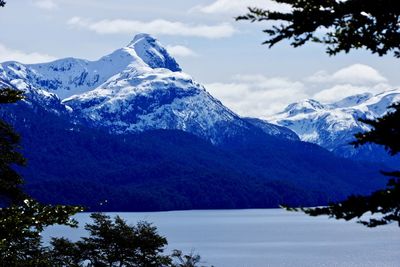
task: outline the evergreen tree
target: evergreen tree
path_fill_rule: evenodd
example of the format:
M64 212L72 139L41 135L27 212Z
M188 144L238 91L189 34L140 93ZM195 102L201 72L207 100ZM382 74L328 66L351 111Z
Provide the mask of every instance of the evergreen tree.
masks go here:
M400 2L395 0L349 0L345 1L335 0L273 0L278 3L289 5L290 9L282 12L252 7L246 15L237 17L237 20L248 20L252 22L275 22L263 31L270 37L263 43L271 47L284 40L291 40L291 45L295 47L301 46L308 42L314 42L326 45L328 55L335 55L340 52L349 52L350 50L363 48L381 56L393 51L395 57L400 57ZM378 217L359 221L367 226L374 227L396 221L400 225L400 172L384 172L384 174L391 177L386 189L379 190L368 196L352 196L340 203L332 204L327 207L312 209L301 209L311 216L328 215L334 218L349 220L356 218L360 218L368 212L379 215ZM353 145L357 146L369 143L383 145L392 156L400 152L400 103L389 107L390 112L381 118L374 120L360 120L373 127L371 131L357 134Z
M25 195L22 190L21 186L23 182L22 177L14 170L13 166L24 166L26 162L23 156L19 151L20 147L19 145L20 137L9 124L1 120L0 121L0 203L5 204L11 202L11 203L20 201L24 199ZM22 99L22 93L23 92L7 88L0 91L0 104L10 104Z

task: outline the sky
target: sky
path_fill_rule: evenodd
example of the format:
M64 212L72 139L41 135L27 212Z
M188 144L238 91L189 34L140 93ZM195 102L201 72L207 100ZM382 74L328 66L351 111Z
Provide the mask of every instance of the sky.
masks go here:
M271 49L260 44L267 38L262 32L266 24L252 24L248 22L235 22L234 17L245 13L247 5L280 10L288 9L269 0L206 0L202 1L186 0L107 0L8 0L5 8L0 9L0 62L14 60L24 63L39 63L67 57L73 57L95 60L129 43L137 33L149 33L156 37L176 59L184 71L206 87L210 93L240 115L265 118L284 109L288 104L310 98L326 103L337 101L349 95L367 92L376 93L397 88L400 83L400 60L388 55L381 57L362 50L330 57L326 54L323 45L309 44L300 48L292 48L288 42L280 43Z

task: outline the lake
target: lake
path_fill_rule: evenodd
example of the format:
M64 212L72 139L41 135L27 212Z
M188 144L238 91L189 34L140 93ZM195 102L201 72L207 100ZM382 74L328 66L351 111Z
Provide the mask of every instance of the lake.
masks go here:
M153 223L158 227L159 233L167 237L169 244L167 250L178 249L188 253L192 250L201 255L205 264L220 267L308 266L363 266L400 266L400 228L395 224L374 229L370 229L356 223L333 220L326 217L310 217L300 213L293 213L278 209L267 209L263 210L217 210L195 211L154 212L146 213L117 213L132 225L142 219ZM72 229L60 226L56 226L47 229L44 234L44 239L48 240L50 236L65 236L76 241L81 236L85 235L85 229ZM89 213L80 213L76 217L81 227L90 220ZM116 213L108 213L113 217Z

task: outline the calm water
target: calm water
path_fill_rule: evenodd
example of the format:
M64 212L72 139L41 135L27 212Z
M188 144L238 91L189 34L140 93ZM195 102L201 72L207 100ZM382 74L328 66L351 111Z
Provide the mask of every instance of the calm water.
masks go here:
M188 253L192 250L200 254L206 264L212 264L218 267L308 266L400 266L400 228L395 225L387 226L375 229L370 229L355 223L332 220L325 217L312 218L299 213L292 213L281 210L225 210L221 211L187 211L143 213L117 213L133 225L140 220L152 222L158 227L159 233L167 237L169 242L168 251L176 248ZM66 236L74 240L86 234L83 229L71 229L58 226L49 228L45 233L45 241L50 236ZM90 221L89 214L83 213L76 216L81 225Z

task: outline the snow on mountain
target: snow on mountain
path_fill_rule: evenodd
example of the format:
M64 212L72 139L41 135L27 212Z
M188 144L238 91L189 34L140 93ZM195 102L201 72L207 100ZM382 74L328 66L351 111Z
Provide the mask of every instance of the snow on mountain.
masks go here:
M58 103L52 103L53 107L59 105L62 112L68 111L71 118L75 123L84 123L93 127L102 128L112 133L121 134L156 129L176 129L186 131L209 140L214 143L219 143L223 138L254 129L254 125L242 119L209 94L204 87L183 72L177 62L155 38L147 34L137 34L129 44L95 61L72 58L61 59L50 63L25 65L17 62L7 62L0 64L0 79L21 90L31 92L32 98L37 99L36 104L43 98L43 106L47 108L48 102L44 100L49 98ZM270 134L280 134L280 128L276 128Z
M91 61L73 58L60 59L53 62L41 64L30 64L26 65L16 62L5 62L0 65L0 79L9 80L15 80L20 79L26 81L32 86L56 93L62 99L94 89L106 81L111 77L127 69L128 65L136 65L137 69L156 68L166 68L175 71L179 71L180 67L172 57L168 55L167 51L151 36L145 34L141 34L136 36L128 46L117 50L109 55L103 57L96 61Z
M160 43L155 38L148 34L137 34L134 38L130 44L126 47L131 48L135 51L137 56L141 58L146 64L152 68L161 68L168 69L175 72L177 71L181 71L181 68L175 60Z
M357 152L353 147L349 145L349 142L354 141L354 134L363 131L369 130L369 127L358 120L360 118L377 118L383 116L387 111L388 106L396 102L400 101L400 89L385 92L375 95L368 93L351 96L336 102L326 104L310 99L289 105L284 111L267 118L269 122L286 127L294 131L302 140L318 144L328 149L344 156L351 156Z
M298 135L293 131L288 128L276 125L277 124L272 124L264 120L256 118L242 118L246 121L260 129L264 132L270 135L272 135L282 139L287 139L296 141L300 141L300 139Z
M102 207L109 211L120 210L132 211L207 208L253 208L276 207L280 204L311 206L324 205L329 201L342 199L349 193L367 193L383 185L381 178L375 177L376 167L367 168L363 165L337 157L315 145L295 141L299 139L291 130L256 119L241 118L208 93L204 87L182 71L180 67L155 38L142 34L136 36L129 44L96 61L69 58L43 64L26 65L16 62L7 62L0 64L0 83L2 87L13 87L24 91L27 98L15 104L1 106L0 118L12 124L23 137L23 144L30 162L23 177L27 177L27 185L38 199L47 203L77 204L92 207L107 198L110 207ZM322 113L327 107L314 100L289 107L282 119L300 118ZM152 131L136 134L143 131L157 129L182 130L198 137L178 131ZM203 203L198 196L205 196Z
M220 127L246 127L245 123L235 114L226 108L218 101L209 95L202 86L194 81L186 74L179 72L173 72L166 69L154 69L141 73L136 72L134 68L125 71L113 77L97 89L65 99L63 103L71 107L80 119L84 119L94 126L106 128L112 132L119 133L136 132L153 129L178 129L193 133L216 142L220 133Z

